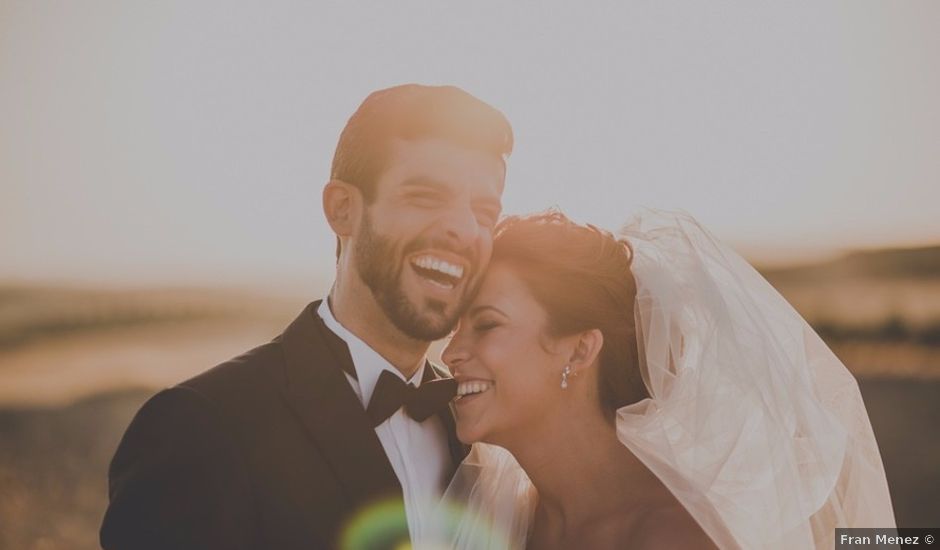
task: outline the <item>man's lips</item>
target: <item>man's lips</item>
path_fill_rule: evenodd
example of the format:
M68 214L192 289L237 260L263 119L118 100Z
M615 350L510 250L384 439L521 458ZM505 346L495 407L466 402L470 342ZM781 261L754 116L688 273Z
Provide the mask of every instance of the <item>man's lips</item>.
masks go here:
M469 262L465 259L452 253L434 250L427 250L412 254L407 259L409 264L420 277L443 289L449 290L457 287L469 274Z

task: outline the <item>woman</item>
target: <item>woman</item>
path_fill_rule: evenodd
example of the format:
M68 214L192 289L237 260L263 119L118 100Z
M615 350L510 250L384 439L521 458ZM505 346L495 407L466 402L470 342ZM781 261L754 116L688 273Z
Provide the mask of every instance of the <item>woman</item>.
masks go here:
M880 456L854 379L795 311L745 262L687 216L652 213L630 225L623 240L591 226L580 226L554 211L502 222L497 230L489 272L442 357L460 384L456 406L459 438L475 447L447 492L449 520L444 545L466 548L832 548L835 527L890 527L895 523Z

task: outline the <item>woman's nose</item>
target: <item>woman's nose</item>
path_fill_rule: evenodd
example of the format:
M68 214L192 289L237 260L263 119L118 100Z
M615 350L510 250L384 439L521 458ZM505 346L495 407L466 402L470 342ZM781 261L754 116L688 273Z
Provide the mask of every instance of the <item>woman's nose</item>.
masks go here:
M458 331L446 346L442 352L441 358L451 371L466 360L467 355L465 347L460 340Z

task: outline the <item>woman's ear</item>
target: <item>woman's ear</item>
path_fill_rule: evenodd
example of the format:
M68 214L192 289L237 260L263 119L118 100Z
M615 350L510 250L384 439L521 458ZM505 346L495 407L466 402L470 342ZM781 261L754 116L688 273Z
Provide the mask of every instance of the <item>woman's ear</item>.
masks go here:
M335 234L341 239L352 235L354 231L359 225L363 204L361 192L358 188L348 183L335 179L329 181L325 186L322 194L323 208L326 219Z
M594 365L598 357L603 344L603 333L598 329L591 329L580 334L570 358L569 363L574 374L576 374Z

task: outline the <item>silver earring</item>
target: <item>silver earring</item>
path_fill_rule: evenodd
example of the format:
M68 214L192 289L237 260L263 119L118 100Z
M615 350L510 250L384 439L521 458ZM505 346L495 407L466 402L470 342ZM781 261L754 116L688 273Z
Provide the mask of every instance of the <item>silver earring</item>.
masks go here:
M571 373L571 369L570 365L566 365L563 370L562 375L561 387L563 390L568 388L568 378Z

